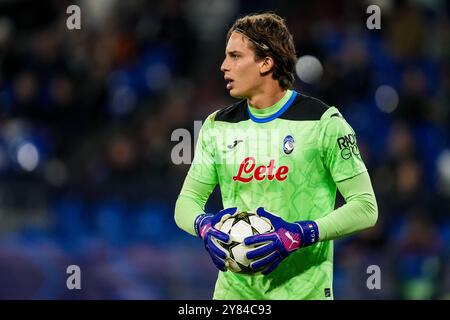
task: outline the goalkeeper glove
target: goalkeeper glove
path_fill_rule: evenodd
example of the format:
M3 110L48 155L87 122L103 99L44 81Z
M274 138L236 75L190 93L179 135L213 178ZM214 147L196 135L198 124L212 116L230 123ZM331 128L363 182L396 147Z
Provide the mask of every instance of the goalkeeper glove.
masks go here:
M216 229L215 226L219 223L221 223L233 215L237 213L237 207L224 209L222 210L215 215L207 213L199 215L195 220L194 224L195 232L204 242L205 247L209 254L213 262L219 270L226 271L225 260L227 257L227 250L220 245L220 242L228 243L230 239L229 235Z
M247 252L247 258L252 260L250 267L255 270L263 270L262 273L266 275L273 271L279 264L284 259L300 247L305 247L313 244L317 242L319 238L319 233L317 224L313 221L301 221L294 223L290 223L260 207L256 212L260 217L267 218L274 227L274 231L269 233L256 235L248 237L244 240L246 246L261 245L256 249Z

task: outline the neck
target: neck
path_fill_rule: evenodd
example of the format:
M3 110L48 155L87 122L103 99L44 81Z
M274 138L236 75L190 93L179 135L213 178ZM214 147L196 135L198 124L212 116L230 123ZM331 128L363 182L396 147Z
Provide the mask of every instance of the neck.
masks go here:
M266 88L255 94L250 97L247 97L248 103L253 107L257 109L262 109L267 108L273 105L280 100L281 100L286 92L287 91L278 86L271 86L273 87Z

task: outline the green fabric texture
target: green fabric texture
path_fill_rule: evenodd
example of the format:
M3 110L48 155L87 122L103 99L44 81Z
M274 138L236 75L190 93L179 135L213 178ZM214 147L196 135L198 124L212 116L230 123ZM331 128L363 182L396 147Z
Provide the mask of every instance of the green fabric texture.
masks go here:
M364 172L352 178L337 183L337 187L340 192L346 201L346 204L329 213L329 214L316 220L319 228L319 233L320 241L331 240L337 239L371 227L376 223L378 216L378 212L376 200L368 172Z
M205 203L215 186L219 184L224 208L237 207L239 211L253 212L260 206L290 222L313 219L319 226L319 242L311 246L297 250L287 258L269 275L246 275L230 272L219 272L213 299L333 299L332 281L333 273L333 239L368 228L375 223L377 214L376 204L367 170L357 148L355 132L340 114L337 108L329 107L318 120L297 121L278 118L265 123L257 123L250 119L237 122L216 121L216 112L208 116L199 134L193 161L176 204L175 219L178 226L191 234L195 234L193 225L196 215L203 213ZM334 211L337 187L348 203ZM276 112L284 103L275 105L265 117ZM290 149L286 149L286 141L289 137L292 141ZM288 100L291 93L287 92L282 99Z

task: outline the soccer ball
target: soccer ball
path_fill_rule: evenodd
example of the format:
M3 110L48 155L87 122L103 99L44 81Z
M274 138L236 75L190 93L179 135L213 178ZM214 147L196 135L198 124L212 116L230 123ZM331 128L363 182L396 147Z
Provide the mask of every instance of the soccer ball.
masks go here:
M272 232L274 229L270 222L266 219L261 217L254 213L248 212L240 212L237 214L227 219L221 223L218 223L215 227L219 230L230 235L230 243L228 244L220 243L220 245L228 251L228 256L225 262L228 269L234 272L239 273L249 274L258 272L258 270L254 270L250 268L250 261L246 256L247 252L256 248L262 245L246 246L244 240L246 237L254 235Z

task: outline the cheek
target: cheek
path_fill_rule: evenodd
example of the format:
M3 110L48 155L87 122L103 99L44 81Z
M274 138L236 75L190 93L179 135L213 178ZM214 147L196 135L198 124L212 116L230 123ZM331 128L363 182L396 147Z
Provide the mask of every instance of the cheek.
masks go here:
M240 76L244 79L253 79L259 75L259 71L257 65L253 62L255 61L242 61L239 66L239 70Z

